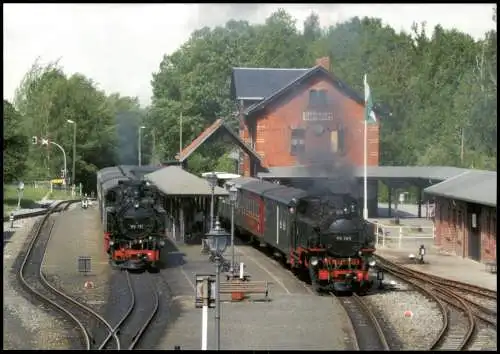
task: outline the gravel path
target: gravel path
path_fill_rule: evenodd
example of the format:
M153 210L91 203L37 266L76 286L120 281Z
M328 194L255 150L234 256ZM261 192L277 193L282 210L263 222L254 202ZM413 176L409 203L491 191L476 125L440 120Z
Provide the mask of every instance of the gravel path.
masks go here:
M104 313L106 302L108 298L109 288L110 267L107 261L103 246L102 230L99 221L97 209L93 208L83 210L76 204L64 213L58 215L53 229L53 233L48 245L47 253L43 268L47 278L51 283L71 296L101 314ZM77 269L79 256L90 256L92 271L88 275L80 274ZM94 286L90 289L85 289L84 285L86 281L90 281Z
M372 294L364 297L365 301L374 311L381 324L386 326L387 329L386 334L391 350L427 350L431 342L436 338L442 327L442 317L438 305L431 300L428 299L408 285L393 277L386 273L384 283L389 283L391 280L396 282L396 289ZM405 317L405 311L411 311L413 315L410 317Z
M54 316L52 312L47 312L48 308L37 303L32 302L32 298L28 296L17 280L17 272L24 258L26 248L33 234L31 230L36 222L40 222L42 217L38 217L16 221L16 229L10 229L4 224L4 238L8 235L8 242L4 244L4 280L3 284L4 310L3 322L4 326L4 343L3 348L8 350L55 349L65 349L70 346L66 341L62 329L65 325L59 316Z

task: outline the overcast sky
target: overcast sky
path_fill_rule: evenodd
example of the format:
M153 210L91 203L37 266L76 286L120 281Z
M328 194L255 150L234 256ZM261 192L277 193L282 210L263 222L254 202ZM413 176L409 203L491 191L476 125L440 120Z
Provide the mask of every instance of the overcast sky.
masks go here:
M304 19L313 11L319 14L322 27L356 16L369 16L378 17L396 29L409 29L413 22L425 21L432 27L439 23L445 28L456 28L478 38L494 26L492 19L493 4L411 4L407 5L387 4L209 4L57 4L4 4L4 49L4 98L12 99L16 88L37 57L44 63L58 59L67 73L81 72L95 81L107 92L118 92L123 95L138 96L143 104L149 104L151 93L151 74L157 70L163 55L171 53L187 40L192 30L205 26L223 25L230 18L247 20L254 24L262 21L281 6L295 17L300 28Z

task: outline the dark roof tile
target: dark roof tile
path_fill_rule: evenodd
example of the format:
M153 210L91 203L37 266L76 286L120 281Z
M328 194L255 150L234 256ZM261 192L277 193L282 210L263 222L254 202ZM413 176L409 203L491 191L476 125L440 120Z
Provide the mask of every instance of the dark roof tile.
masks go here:
M251 100L261 100L271 96L277 91L288 85L307 72L312 68L290 69L260 68L243 68L235 67L232 72L232 98L238 100L242 99Z

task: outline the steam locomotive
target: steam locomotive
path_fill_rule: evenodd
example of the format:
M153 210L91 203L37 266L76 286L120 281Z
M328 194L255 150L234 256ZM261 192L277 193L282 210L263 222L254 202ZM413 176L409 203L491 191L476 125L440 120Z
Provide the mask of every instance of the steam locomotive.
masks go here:
M97 195L102 224L104 229L104 242L105 250L109 255L111 264L117 268L135 270L142 269L157 270L160 259L160 250L165 245L164 234L165 211L161 206L159 199L159 194L155 187L142 179L143 175L158 169L157 167L117 166L103 169L97 172Z
M238 206L235 211L235 227L239 232L250 236L253 240L272 248L273 252L287 263L295 273L308 275L316 292L351 292L364 293L372 287L372 281L369 276L369 268L375 266L373 255L375 250L374 245L373 229L361 216L357 200L347 194L333 193L328 190L317 190L313 193L302 190L252 178L242 177L226 183L227 188L234 185L238 188ZM219 206L219 215L226 225L231 222L231 208L228 201L223 201Z

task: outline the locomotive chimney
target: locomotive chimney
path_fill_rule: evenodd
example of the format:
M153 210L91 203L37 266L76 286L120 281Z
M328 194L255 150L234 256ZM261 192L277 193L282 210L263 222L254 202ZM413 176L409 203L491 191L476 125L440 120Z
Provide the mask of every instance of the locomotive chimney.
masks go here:
M328 56L324 56L326 57L323 57L316 59L316 65L322 66L325 70L330 71L331 67L330 66L330 59Z

